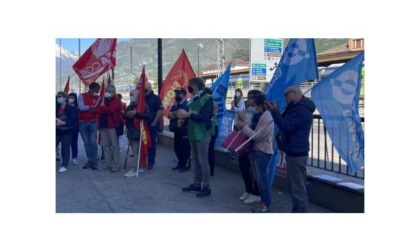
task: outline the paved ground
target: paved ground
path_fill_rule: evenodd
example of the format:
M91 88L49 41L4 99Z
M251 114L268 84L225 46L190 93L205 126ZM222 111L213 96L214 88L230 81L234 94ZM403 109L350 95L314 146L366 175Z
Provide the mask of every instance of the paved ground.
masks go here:
M244 191L244 186L240 174L221 167L215 167L215 176L211 177L212 195L208 198L199 198L193 193L183 193L181 188L190 184L193 180L193 170L183 173L171 170L175 165L174 161L175 155L171 149L158 145L155 168L139 174L138 178L134 177L128 178L124 177L124 169L117 173L86 170L80 168L87 162L82 140L79 137L79 152L78 165L69 164L67 173L56 173L56 213L63 213L250 213L255 204L245 204L237 199ZM271 213L288 213L291 209L291 200L290 195L273 188ZM323 213L331 211L310 203L310 213ZM124 164L126 147L121 154L121 168ZM59 161L55 167L59 169ZM100 166L105 162L99 162Z

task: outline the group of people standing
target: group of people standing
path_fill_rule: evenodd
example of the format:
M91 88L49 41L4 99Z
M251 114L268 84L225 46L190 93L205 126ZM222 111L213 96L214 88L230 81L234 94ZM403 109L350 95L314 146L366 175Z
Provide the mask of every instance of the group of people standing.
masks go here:
M273 154L273 145L275 124L279 131L279 148L285 152L289 187L293 202L292 212L308 212L308 202L305 183L306 177L306 166L309 150L309 135L312 123L312 115L315 109L314 103L302 95L300 88L295 86L287 89L285 93L286 107L280 112L275 103L267 101L264 95L258 90L250 90L245 103L241 89L236 90L231 109L236 111L234 128L252 138L249 150L238 155L239 166L246 190L238 199L247 203L258 203L252 211L258 213L270 212L271 203L271 184L268 177L269 167ZM70 144L77 128L82 136L88 160L83 169L118 172L120 168L120 159L118 138L116 126L125 123L128 142L134 156L131 168L124 176L128 177L135 176L138 159L140 132L137 126L140 119L144 120L149 127L152 143L148 151L147 168L152 169L155 164L158 123L162 116L163 108L160 98L152 92L150 83L145 83L145 113L137 112L138 89L130 90L130 103L124 111L121 101L117 96L113 85L107 85L103 102L99 96L100 85L94 81L89 87L89 91L79 96L75 104L76 98L60 91L57 96L56 123L57 146L61 141L63 162L58 172L66 172L69 160ZM210 89L206 90L204 80L198 76L189 80L188 91L191 96L187 101L187 91L183 89L176 90L175 101L168 114L170 121L169 129L174 133L174 150L179 162L173 169L182 172L189 170L191 166L194 171L193 183L182 188L182 192L193 192L200 198L211 196L210 176L214 175L214 143L217 136L217 105L214 101ZM105 167L98 168L98 153L97 132L99 128L105 159Z

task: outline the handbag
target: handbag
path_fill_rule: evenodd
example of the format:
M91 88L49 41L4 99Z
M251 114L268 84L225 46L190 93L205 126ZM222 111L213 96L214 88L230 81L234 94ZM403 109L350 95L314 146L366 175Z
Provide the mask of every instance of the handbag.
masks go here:
M249 138L241 131L239 131L233 130L228 136L221 144L224 147L230 151L233 152ZM248 154L251 147L251 141L249 141L239 150L236 153L240 155Z

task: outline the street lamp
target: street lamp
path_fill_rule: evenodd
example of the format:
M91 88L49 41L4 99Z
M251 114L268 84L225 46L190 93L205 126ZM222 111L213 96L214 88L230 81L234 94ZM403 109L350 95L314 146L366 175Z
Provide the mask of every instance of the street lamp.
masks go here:
M200 48L203 48L204 47L203 44L199 43L197 46L198 52L198 60L197 73L199 77L200 75L200 68L199 64L200 54Z

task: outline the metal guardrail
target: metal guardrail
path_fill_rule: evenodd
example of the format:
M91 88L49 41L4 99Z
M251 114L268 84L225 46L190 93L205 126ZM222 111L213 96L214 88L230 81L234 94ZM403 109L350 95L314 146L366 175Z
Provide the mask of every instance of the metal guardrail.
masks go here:
M329 137L325 126L320 115L314 114L313 117L313 123L311 132L310 137L310 153L308 163L310 166L321 169L349 176L361 179L364 179L364 169L360 169L355 173L350 173L348 166L335 149L334 146ZM362 126L364 129L364 117L361 117Z

